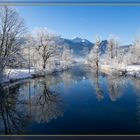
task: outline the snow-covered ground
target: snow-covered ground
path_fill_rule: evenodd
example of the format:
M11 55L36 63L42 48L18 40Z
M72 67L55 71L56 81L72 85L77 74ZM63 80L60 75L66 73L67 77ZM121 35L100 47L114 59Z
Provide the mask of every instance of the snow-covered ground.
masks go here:
M140 65L129 65L131 66L126 66L127 71L139 71L140 73Z
M67 68L60 68L54 69L50 71L51 70L47 70L43 71L43 70L30 69L30 74L28 69L6 69L4 73L5 76L3 77L1 77L0 82L1 83L12 81L13 81L29 78L33 78L33 75L39 76L41 75L48 74L66 69ZM112 74L114 72L120 74L120 72L122 72L126 71L126 73L124 74L132 76L140 77L140 65L136 65L122 66L118 66L117 68L109 65L101 65L101 71L102 71L108 74Z
M125 68L127 72L127 75L132 75L133 76L140 77L140 65L129 65L131 66L126 66Z
M68 69L68 67L57 67L59 68L49 69L41 70L33 69L35 68L30 69L30 73L29 74L29 69L6 69L4 72L4 73L3 77L0 77L0 84L3 83L13 81L19 80L23 79L32 78L35 76L43 76L47 74L52 74L50 73L62 71Z
M114 72L115 73L119 72L117 73L119 74L123 72L127 72L124 74L138 77L140 77L140 65L135 65L123 66L119 66L115 67L108 65L101 65L101 70L109 74L112 74Z
M33 69L30 70L30 74L28 69L6 69L4 73L4 75L2 79L1 78L0 83L7 82L9 82L11 80L18 80L28 78L32 78L33 76L31 75L35 73L35 70Z

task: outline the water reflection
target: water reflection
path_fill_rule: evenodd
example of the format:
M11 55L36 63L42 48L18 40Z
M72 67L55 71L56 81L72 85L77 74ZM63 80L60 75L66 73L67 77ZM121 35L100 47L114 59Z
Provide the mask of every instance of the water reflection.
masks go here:
M81 82L82 81L87 79L86 72L87 71L81 70L83 71L79 70L82 68L75 68L77 69L73 68L72 70L65 71L61 74L60 78L61 76L61 81L64 87L63 86L64 90L64 93L69 93L69 92L73 86L77 85L78 86L77 84Z
M51 121L51 120L63 115L64 110L62 98L61 99L60 93L51 91L48 87L46 81L41 79L36 79L38 80L33 80L26 82L23 84L19 84L12 86L10 86L0 87L0 133L5 134L22 134L26 133L26 127L29 126L32 121L34 121L37 123L47 123Z
M52 75L49 75L44 78L40 78L29 80L27 80L22 83L18 83L14 85L8 85L0 88L0 133L5 134L25 134L30 133L29 130L32 126L34 124L38 126L44 126L45 129L48 125L52 128L48 127L46 134L50 130L54 130L55 123L61 118L57 125L59 126L63 122L62 128L65 132L65 128L68 121L66 120L74 120L68 126L72 125L71 129L72 131L73 127L79 128L74 124L79 124L82 129L82 125L88 128L90 124L91 131L92 130L96 129L94 124L96 123L97 128L101 128L101 123L96 121L100 120L103 124L104 122L105 117L110 117L110 122L117 122L124 125L123 120L119 118L126 118L129 112L133 113L132 121L137 125L136 116L140 123L140 79L125 77L120 77L102 74L87 68L73 68L73 69ZM129 91L136 94L131 95L131 93L126 95ZM117 115L119 119L117 120L113 115ZM64 93L72 94L70 96ZM95 109L95 112L90 110ZM79 113L82 116L78 117ZM115 129L111 124L109 125ZM114 114L111 114L112 112L113 110ZM129 98L133 97L133 99ZM65 105L68 104L68 106Z
M95 75L95 88L97 96L97 99L100 101L104 99L103 91L100 85L99 80L99 76L97 75Z
M111 100L112 101L116 101L123 96L124 92L124 90L126 87L128 83L129 79L128 78L119 76L120 77L114 76L109 76L111 75L107 76L108 88L109 92L108 93Z
M136 97L136 102L137 106L136 107L136 111L137 119L140 125L140 79L136 78L131 78L131 84L133 85L134 89L133 90L135 91L136 95L137 99Z
M23 133L23 129L28 122L29 121L29 117L27 111L26 113L26 109L25 102L18 100L18 92L20 87L21 86L17 85L13 87L11 87L7 86L3 88L4 87L0 87L0 133L5 134L18 134Z
M60 116L62 117L63 115L63 102L61 97L59 93L51 91L49 89L47 86L46 82L45 82L41 85L40 86L40 92L31 100L33 100L32 103L33 108L32 111L33 112L32 116L34 116L34 120L39 123L42 123L49 122L53 119L55 119Z
M93 70L92 71L90 70L91 71L87 73L88 77L91 81L91 85L92 85L96 93L96 97L98 101L100 101L104 99L104 93L105 95L104 91L107 90L111 101L116 101L123 96L125 88L126 88L130 79L129 77L114 76L110 75L106 75L102 73L97 74L97 72ZM103 83L104 87L102 85Z
M99 73L97 71L91 70L93 71L90 70L87 74L89 79L91 80L91 84L95 90L96 97L98 101L100 101L104 99L104 95L103 90L101 86L101 82Z
M71 90L72 85L76 83L76 81L74 81L73 77L72 79L72 74L73 73L64 71L61 75L61 78L63 83L64 89L64 93L69 93L70 88Z

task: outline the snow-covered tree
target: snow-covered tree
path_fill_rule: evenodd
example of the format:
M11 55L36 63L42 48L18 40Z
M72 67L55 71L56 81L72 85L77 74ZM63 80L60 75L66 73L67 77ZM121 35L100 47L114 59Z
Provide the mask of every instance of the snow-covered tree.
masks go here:
M118 49L119 45L119 41L117 36L111 34L110 36L109 34L108 40L108 44L104 59L104 62L109 65L116 64L116 61L118 64L119 60L118 62L119 59L118 54L119 56Z
M41 29L39 28L40 29L35 30L26 36L26 43L24 47L23 54L25 61L24 60L25 66L26 67L30 66L41 70L43 69L47 69L48 71L52 71L56 69L65 69L71 66L74 62L74 57L73 50L69 48L69 47L67 44L61 45L61 41L60 37L50 31L46 28Z
M26 42L24 46L22 51L22 55L24 59L24 61L22 63L25 68L29 68L30 70L30 67L38 68L42 66L39 65L40 63L39 55L36 49L35 48L36 42L33 37L32 34L27 34L25 38L26 40Z
M21 46L24 42L23 36L25 32L25 28L24 24L23 19L21 19L17 11L14 9L10 7L6 6L2 6L1 8L0 6L0 71L2 72L5 68L7 66L14 66L12 65L16 64L16 66L19 59L20 58L21 58L20 52L21 48Z
M60 37L55 34L50 32L47 28L40 28L36 30L35 30L33 34L34 40L36 41L35 44L34 48L35 48L36 55L35 58L37 55L39 65L41 65L42 69L46 69L48 63L51 63L56 60L56 59L60 54L60 46L58 45L59 39ZM55 58L55 60L53 59L51 58Z
M87 57L87 62L90 67L91 65L91 67L96 69L98 74L99 66L100 52L100 41L101 43L100 37L96 37L95 39L95 43L93 47L90 51L89 55Z
M140 64L140 35L137 35L132 46L131 47L129 53L129 57L128 55L129 59L129 62L132 64Z
M74 60L73 50L69 48L69 47L65 45L63 48L61 59L61 64L63 68L64 69L68 68L73 64Z
M110 35L108 39L108 48L109 54L111 59L113 59L117 54L116 48L118 47L118 43L116 37L117 36L111 35Z

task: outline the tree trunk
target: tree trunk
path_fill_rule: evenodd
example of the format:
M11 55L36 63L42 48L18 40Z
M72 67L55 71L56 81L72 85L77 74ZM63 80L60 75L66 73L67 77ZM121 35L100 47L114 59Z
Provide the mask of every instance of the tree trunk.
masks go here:
M98 77L98 59L96 62L96 73Z
M46 64L44 62L43 67L43 69L46 69Z

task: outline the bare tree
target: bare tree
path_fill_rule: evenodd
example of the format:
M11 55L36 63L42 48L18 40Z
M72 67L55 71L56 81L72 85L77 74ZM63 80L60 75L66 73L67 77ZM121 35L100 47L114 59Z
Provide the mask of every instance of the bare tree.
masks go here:
M68 47L69 46L65 46L64 45L63 50L61 58L61 62L62 66L64 69L69 67L73 64L74 60L73 50Z
M100 46L100 42L101 42L99 37L96 37L95 40L95 44L94 48L95 56L96 70L96 74L98 75L99 65L99 58Z
M35 48L35 43L36 43L32 35L31 34L27 34L25 37L26 43L25 43L23 48L22 51L22 55L24 59L23 64L23 65L26 69L28 66L29 69L29 73L30 71L30 67L32 67L32 66L36 68L38 63L39 63L39 59Z
M100 53L100 44L101 40L100 42L100 37L96 37L95 39L95 43L93 48L91 50L89 54L87 60L88 58L88 64L92 67L96 69L96 73L98 74L99 67L99 63L100 55L99 57Z
M56 58L58 56L59 52L59 47L58 43L59 41L59 37L53 33L49 32L46 28L41 28L37 30L35 30L34 35L35 41L36 39L36 44L35 46L36 50L40 57L41 58L42 66L43 69L46 69L47 64L50 58L54 57Z
M118 37L114 35L110 34L112 35L109 35L108 40L108 48L107 49L105 61L108 62L109 62L110 65L113 61L114 59L116 62L117 58L117 54L118 56L117 52L119 44Z
M25 33L25 28L24 24L23 19L21 19L18 13L13 8L6 6L2 7L0 7L0 63L0 69L1 73L5 68L5 67L10 65L8 64L15 62L16 59L19 55L20 46L24 43L23 36L24 31Z
M137 35L135 38L134 42L130 49L129 54L128 58L129 56L129 62L132 64L140 64L140 35Z

